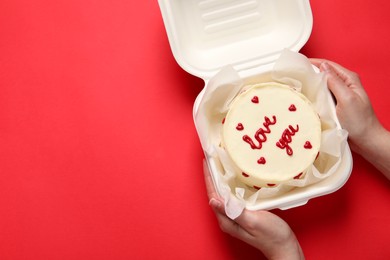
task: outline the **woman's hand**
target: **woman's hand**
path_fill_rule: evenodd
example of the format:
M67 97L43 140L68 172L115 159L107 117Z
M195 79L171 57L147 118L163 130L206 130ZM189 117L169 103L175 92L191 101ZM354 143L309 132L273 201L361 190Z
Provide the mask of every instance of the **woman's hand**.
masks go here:
M287 223L274 214L264 210L256 211L244 210L240 216L234 220L233 220L226 216L223 201L216 192L206 163L204 163L204 170L206 186L209 199L209 203L213 210L218 220L221 230L245 242L260 250L268 259L304 259L304 256L300 246L293 232Z
M366 92L363 87L358 75L336 63L321 59L311 59L312 64L320 68L326 74L328 87L335 97L337 102L336 107L336 112L339 120L342 127L348 131L349 142L352 150L360 154L377 168L390 180L390 133L382 126L373 110L371 103Z
M342 127L348 131L350 144L352 149L358 152L364 150L370 140L381 127L381 126L374 112L370 101L362 85L358 74L348 70L337 63L321 59L311 59L311 62L321 70L326 73L327 79L328 87L335 97L337 101L336 108L336 112Z

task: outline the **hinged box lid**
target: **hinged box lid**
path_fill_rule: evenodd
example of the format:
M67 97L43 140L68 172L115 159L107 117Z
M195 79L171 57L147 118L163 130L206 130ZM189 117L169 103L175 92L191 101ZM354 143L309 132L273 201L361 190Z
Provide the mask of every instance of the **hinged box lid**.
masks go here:
M304 45L310 36L313 22L309 0L159 0L161 10L173 55L180 66L189 73L203 79L209 79L223 67L231 64L236 70L241 71L247 70L274 62L278 57L282 50L286 48L298 52Z

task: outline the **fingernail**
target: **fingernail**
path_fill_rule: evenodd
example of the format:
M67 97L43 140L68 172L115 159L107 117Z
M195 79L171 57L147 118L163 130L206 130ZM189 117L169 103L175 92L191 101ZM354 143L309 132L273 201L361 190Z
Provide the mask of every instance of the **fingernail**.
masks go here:
M220 201L216 200L218 199L212 198L211 198L209 202L209 205L215 208L217 208L221 207L221 205Z
M327 62L323 62L322 64L321 62L320 68L324 71L328 72L330 69L329 64Z

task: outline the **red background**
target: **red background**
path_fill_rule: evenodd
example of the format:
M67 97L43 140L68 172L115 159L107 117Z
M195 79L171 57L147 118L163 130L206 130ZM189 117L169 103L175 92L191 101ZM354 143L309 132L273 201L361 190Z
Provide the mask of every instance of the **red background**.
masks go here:
M261 253L221 232L208 204L202 170L202 152L192 120L192 104L204 83L183 71L172 56L157 1L94 1L90 0L46 1L1 0L0 5L0 259L228 259L261 258ZM307 205L285 211L276 210L293 228L308 259L384 259L390 256L389 236L390 218L390 182L359 156L354 153L354 170L345 187L333 194L310 200ZM311 0L314 22L312 36L301 52L311 57L324 57L338 62L359 73L379 117L386 127L390 127L389 107L390 35L390 2L386 0L371 1L359 0Z

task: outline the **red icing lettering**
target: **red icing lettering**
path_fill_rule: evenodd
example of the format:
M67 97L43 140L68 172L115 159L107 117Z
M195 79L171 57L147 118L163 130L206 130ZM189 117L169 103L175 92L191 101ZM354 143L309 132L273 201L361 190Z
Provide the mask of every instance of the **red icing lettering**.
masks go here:
M292 141L292 136L294 136L296 132L300 131L299 130L299 126L297 125L295 129L290 125L289 126L283 133L282 136L276 144L276 146L282 149L286 149L286 151L289 156L293 155L293 151L291 147L289 145Z
M271 133L269 126L272 125L276 124L276 117L274 116L272 116L272 122L266 115L264 118L264 124L263 122L264 130L263 128L259 128L256 132L254 136L255 140L259 143L256 145L252 139L252 138L247 135L245 135L243 136L243 140L248 143L251 147L253 149L261 149L262 147L262 143L267 141L267 136L265 135Z
M254 96L251 100L252 102L256 104L259 103L259 100L257 96Z
M225 118L223 118L222 123L223 125L225 122Z
M293 111L296 111L296 108L294 104L292 104L291 106L290 104L289 111L295 112Z
M276 185L277 184L267 184L267 186L272 187Z
M260 157L262 158L259 158L257 162L259 163L257 164L265 164L266 162L265 158L264 157Z
M240 123L238 123L238 125L236 127L237 130L242 131L244 128L242 124Z
M311 143L308 141L306 141L304 145L304 148L307 149L311 149L312 147Z
M262 189L260 188L262 187L254 186L252 187L258 190Z

